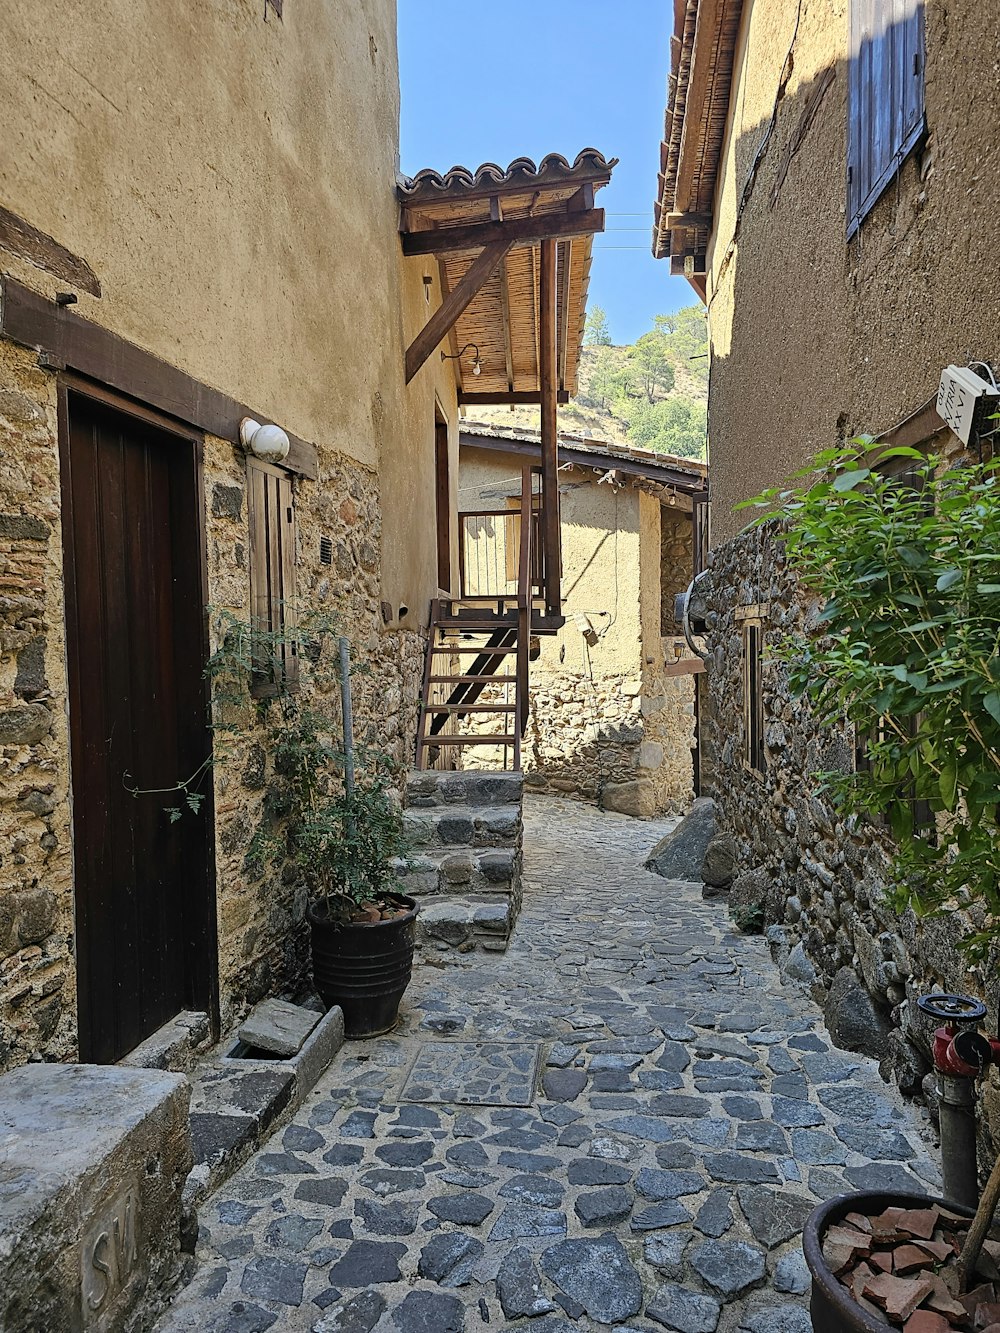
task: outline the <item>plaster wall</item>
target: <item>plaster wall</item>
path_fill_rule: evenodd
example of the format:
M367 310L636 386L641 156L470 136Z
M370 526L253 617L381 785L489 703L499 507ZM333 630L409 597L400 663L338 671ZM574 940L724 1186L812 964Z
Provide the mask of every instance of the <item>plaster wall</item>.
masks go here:
M883 431L928 401L946 363L1000 359L1000 265L989 220L1000 203L1000 146L980 129L1000 116L995 54L1000 38L1000 16L966 0L925 2L927 142L909 157L850 243L846 239L848 12L845 0L804 0L796 32L797 0L758 0L745 7L716 203L717 222L709 257L709 314L712 360L709 425L712 464L713 542L719 546L746 522L732 506L780 480L842 434Z
M102 284L100 299L81 291L77 311L310 440L374 465L379 457L374 401L378 394L394 435L403 395L397 207L394 195L399 105L394 0L359 0L345 7L307 0L287 5L281 21L262 0L214 0L178 9L152 0L105 0L40 7L35 0L12 0L0 31L0 201L88 262ZM26 267L24 278L49 294L65 285Z

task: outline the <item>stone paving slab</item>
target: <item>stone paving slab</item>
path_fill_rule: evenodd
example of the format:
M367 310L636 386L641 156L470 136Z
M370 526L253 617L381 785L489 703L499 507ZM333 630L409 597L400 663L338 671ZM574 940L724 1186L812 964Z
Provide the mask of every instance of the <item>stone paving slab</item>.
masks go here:
M535 1097L540 1048L537 1044L481 1042L428 1042L420 1048L401 1095L402 1101L461 1105L510 1106L528 1107Z
M640 822L560 799L527 799L525 905L506 956L457 955L443 966L419 966L395 1034L346 1046L294 1119L203 1207L197 1275L159 1325L161 1333L299 1333L492 1333L505 1329L546 1333L808 1333L807 1279L798 1239L803 1221L818 1200L875 1182L917 1189L940 1184L920 1115L881 1082L873 1062L831 1048L817 1006L800 990L783 986L762 939L735 934L719 905L702 901L699 886L663 880L641 865L670 822ZM497 1106L410 1099L417 1070L428 1093L469 1090L477 1051L542 1049L530 1104ZM490 1097L511 1090L487 1068Z

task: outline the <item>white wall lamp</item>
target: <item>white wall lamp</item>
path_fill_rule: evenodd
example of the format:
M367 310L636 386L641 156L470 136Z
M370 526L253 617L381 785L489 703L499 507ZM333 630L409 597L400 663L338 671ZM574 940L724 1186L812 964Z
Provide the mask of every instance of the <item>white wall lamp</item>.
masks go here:
M452 355L448 355L442 351L441 356L442 362L453 359L459 359L471 348L475 354L472 364L472 374L478 377L481 373L482 367L482 362L479 350L477 345L473 343L468 343L460 349L459 353Z
M240 440L245 450L263 461L278 465L286 459L290 450L290 442L287 433L275 424L262 424L250 418L245 418L241 421L239 430Z

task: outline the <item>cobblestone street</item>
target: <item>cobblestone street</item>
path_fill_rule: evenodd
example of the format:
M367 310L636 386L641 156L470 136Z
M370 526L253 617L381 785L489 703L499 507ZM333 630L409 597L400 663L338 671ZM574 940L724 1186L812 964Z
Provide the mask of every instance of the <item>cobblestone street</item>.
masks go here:
M645 855L669 824L639 822L562 800L530 798L525 802L525 900L509 953L430 956L419 963L395 1034L345 1047L295 1118L202 1208L197 1275L159 1325L161 1333L314 1330L318 1333L469 1333L511 1328L540 1333L583 1333L611 1327L622 1333L808 1333L807 1278L796 1238L814 1201L857 1187L914 1187L938 1182L917 1118L880 1079L872 1062L830 1048L817 1007L803 993L782 984L762 939L731 933L724 903L702 901L700 887L665 881L641 868Z

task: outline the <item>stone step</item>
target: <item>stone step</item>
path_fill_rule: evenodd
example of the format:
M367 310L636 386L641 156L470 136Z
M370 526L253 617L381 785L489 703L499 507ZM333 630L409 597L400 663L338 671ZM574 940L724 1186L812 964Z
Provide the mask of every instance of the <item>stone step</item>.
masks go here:
M523 774L519 772L486 772L474 771L414 771L407 776L406 803L410 809L424 809L438 806L487 807L520 806L523 798Z
M424 848L392 863L403 892L418 898L442 894L479 895L520 895L521 853L518 847L470 848L443 847L433 851Z
M191 1071L190 1123L194 1162L184 1189L185 1214L192 1221L201 1202L240 1167L277 1129L288 1121L321 1076L344 1041L343 1014L337 1006L321 1014L303 1010L302 1017L311 1025L296 1053L275 1059L275 1052L248 1045L233 1033ZM300 1008L287 1004L286 1009Z
M481 848L519 846L522 838L521 807L516 804L487 807L451 804L442 806L404 810L403 818L410 846L417 852L433 855L440 850L458 847Z
M416 940L418 948L425 952L442 951L470 952L476 950L499 953L506 950L517 913L517 903L509 898L489 903L480 898L451 898L424 904L416 922Z

